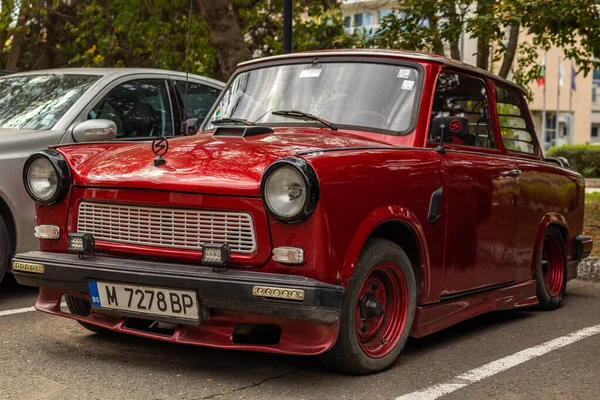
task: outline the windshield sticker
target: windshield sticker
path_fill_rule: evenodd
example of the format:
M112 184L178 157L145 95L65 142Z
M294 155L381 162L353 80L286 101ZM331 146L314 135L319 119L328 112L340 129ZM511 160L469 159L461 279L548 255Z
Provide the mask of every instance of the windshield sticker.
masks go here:
M409 78L410 74L410 69L400 69L398 73L397 77L400 78L404 79Z
M321 72L321 69L304 69L306 70L302 70L299 77L302 78L310 78L319 77Z
M404 80L402 84L401 89L406 90L411 90L411 92L414 88L415 81L409 80Z

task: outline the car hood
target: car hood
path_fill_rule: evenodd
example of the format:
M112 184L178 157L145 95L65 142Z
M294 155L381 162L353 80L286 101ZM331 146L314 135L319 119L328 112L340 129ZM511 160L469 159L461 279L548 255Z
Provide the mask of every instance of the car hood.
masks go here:
M204 193L255 197L260 195L260 182L265 169L272 163L281 158L295 155L300 151L370 146L388 146L383 143L361 138L349 132L332 132L322 129L279 129L273 134L262 135L245 138L237 137L214 137L208 133L196 136L170 139L168 152L163 156L166 162L158 167L154 165L155 155L152 151L151 142L135 143L94 144L69 146L58 148L67 158L71 166L76 185L87 187L117 187L155 189L195 193Z

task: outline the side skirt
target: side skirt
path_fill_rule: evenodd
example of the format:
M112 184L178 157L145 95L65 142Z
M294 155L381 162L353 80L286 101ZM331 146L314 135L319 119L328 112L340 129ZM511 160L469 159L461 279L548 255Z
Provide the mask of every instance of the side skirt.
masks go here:
M415 318L410 336L418 338L428 335L487 312L533 306L538 304L536 293L536 283L534 279L509 286L452 299L428 306L418 306L416 311Z

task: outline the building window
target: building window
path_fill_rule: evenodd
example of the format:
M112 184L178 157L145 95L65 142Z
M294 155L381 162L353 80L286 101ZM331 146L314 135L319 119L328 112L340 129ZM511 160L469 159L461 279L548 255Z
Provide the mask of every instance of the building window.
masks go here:
M592 102L595 103L597 99L597 92L596 87L592 87Z
M343 23L345 28L347 28L351 27L351 18L350 16L346 16L345 18L344 16L344 20Z
M593 71L593 83L595 84L599 84L600 86L600 69L599 71L598 69Z
M598 130L599 130L598 126L593 126L591 130L591 137L593 138L597 138L598 136Z
M354 14L354 25L355 27L359 27L363 26L363 15L362 13L360 14Z
M387 9L383 10L380 10L379 13L379 22L387 16L393 13L393 10L391 9Z

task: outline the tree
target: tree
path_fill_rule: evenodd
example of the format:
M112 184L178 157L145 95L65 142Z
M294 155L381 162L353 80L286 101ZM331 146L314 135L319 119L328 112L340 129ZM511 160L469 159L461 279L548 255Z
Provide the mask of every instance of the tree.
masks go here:
M424 0L399 0L396 12L384 18L378 31L371 37L364 36L354 42L369 47L392 48L427 51L443 55L449 47L451 57L459 58L459 40L462 33L477 40L477 66L484 69L491 70L506 78L512 70L516 82L526 85L539 75L538 51L555 46L564 48L566 57L574 61L578 69L586 74L593 68L600 66L595 57L600 55L600 7L596 0Z

